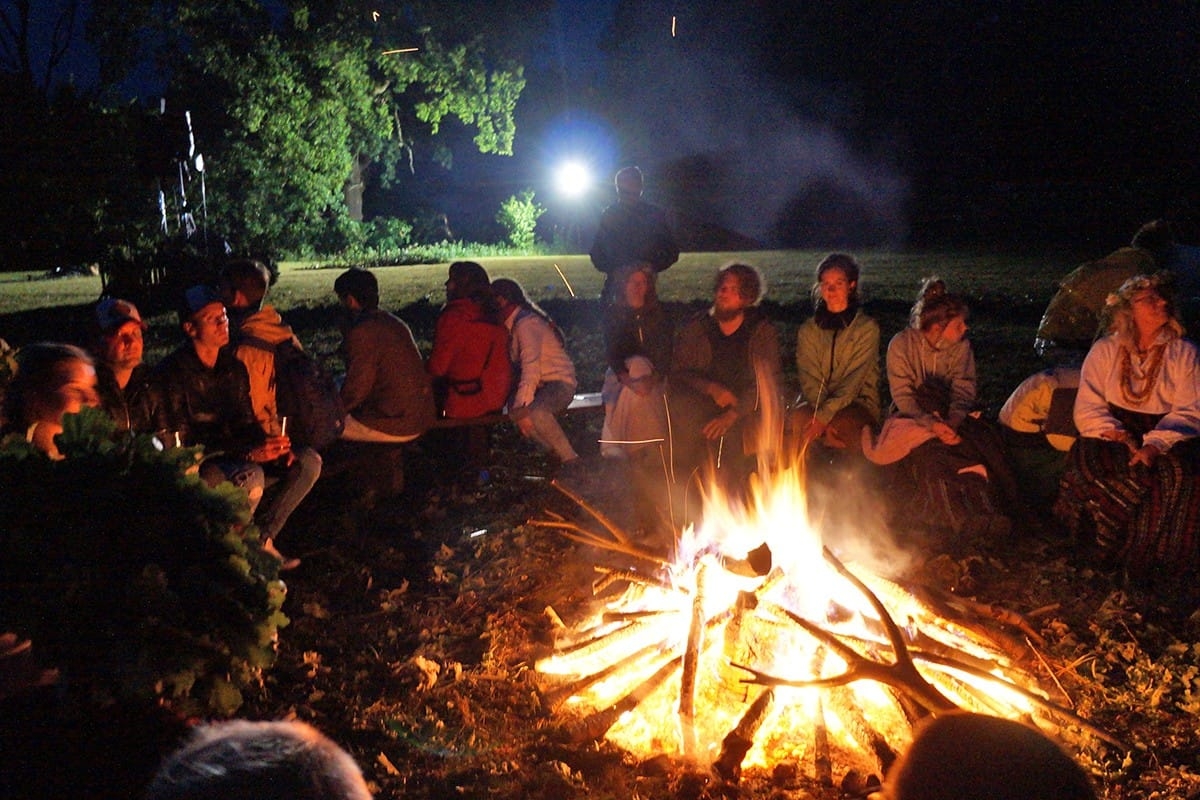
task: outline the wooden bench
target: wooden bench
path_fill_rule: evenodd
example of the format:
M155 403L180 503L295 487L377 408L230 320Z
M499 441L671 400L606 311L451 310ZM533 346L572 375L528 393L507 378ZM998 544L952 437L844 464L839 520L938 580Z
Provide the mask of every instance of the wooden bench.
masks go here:
M395 496L404 489L404 470L403 461L406 444L374 443L352 443L352 448L343 448L338 458L326 462L326 477L349 471L355 473L354 484L359 487L371 487L381 496ZM488 444L487 427L510 420L506 412L470 418L438 418L429 430L462 429L466 438L468 463L482 463L487 456ZM576 394L564 413L573 414L604 409L600 392Z
M509 417L507 413L499 413L467 418L438 418L433 425L433 429L449 429L474 426L488 426L508 421ZM568 414L599 410L603 410L603 403L600 392L576 394L564 412Z

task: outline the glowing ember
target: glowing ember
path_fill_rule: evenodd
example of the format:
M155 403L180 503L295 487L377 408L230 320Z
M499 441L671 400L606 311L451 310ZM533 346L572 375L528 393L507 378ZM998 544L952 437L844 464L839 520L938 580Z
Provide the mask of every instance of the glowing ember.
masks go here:
M823 547L820 535L809 527L803 476L794 466L772 470L760 464L760 476L743 505L710 489L702 526L682 532L673 561L651 572L610 573L596 584L599 590L617 581L629 581L626 589L592 617L561 635L554 653L538 662L537 671L555 681L551 696L561 713L576 715L579 739L603 737L642 758L664 753L685 756L734 778L742 767L796 762L823 782L852 769L881 774L910 740L914 719L956 707L996 715L1034 720L1050 730L1065 722L1105 736L1042 696L1034 678L1015 664L1003 637L980 625L950 620L918 591L872 573L863 565L845 565ZM558 520L543 525L574 530L573 538L636 556L636 547L594 511L614 538L610 540ZM764 543L772 563L763 567Z

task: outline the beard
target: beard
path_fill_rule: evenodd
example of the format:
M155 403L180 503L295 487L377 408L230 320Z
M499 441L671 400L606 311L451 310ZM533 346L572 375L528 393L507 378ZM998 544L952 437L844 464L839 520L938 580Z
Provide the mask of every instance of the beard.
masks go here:
M744 315L745 309L740 307L736 308L722 308L714 305L712 312L713 317L719 322L730 322Z

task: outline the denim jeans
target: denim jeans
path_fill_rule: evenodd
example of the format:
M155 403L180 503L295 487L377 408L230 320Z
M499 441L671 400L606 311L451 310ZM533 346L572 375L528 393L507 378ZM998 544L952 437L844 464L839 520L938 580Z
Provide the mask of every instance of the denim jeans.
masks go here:
M265 485L265 476L262 466L256 463L234 459L218 454L203 461L200 466L199 475L204 482L214 487L223 482L228 481L245 490L251 514L254 514L262 499Z
M256 518L264 539L274 539L295 510L311 490L320 476L323 462L319 453L311 448L304 447L294 450L295 459L289 468L275 472L271 467L267 467L266 484L269 491Z

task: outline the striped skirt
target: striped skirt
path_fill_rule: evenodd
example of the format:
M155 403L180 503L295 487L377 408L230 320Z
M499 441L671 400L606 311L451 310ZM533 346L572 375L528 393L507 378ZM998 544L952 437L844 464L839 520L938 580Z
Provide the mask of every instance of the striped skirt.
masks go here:
M1117 556L1131 578L1141 583L1168 583L1200 573L1200 440L1183 441L1155 460L1153 467L1129 466L1130 450L1125 444L1080 437L1071 450L1067 469L1062 479L1054 513L1077 537L1094 531L1098 545Z

